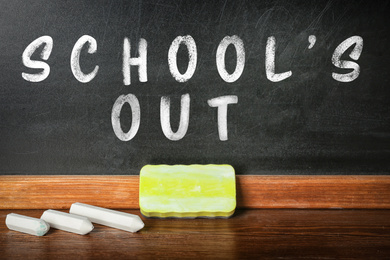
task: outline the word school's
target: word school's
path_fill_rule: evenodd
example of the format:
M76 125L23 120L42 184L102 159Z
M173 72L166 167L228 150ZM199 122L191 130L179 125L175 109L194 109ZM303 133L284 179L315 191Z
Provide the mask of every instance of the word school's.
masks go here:
M244 44L241 38L235 35L224 37L219 44L216 53L216 64L219 75L225 82L230 83L237 81L243 73L245 65L245 51ZM171 75L178 82L186 82L191 79L195 72L197 63L197 49L195 40L189 35L176 37L171 44L168 51L168 64ZM119 96L112 108L111 120L114 133L121 141L128 141L135 137L140 126L141 114L139 102L136 96L132 94ZM334 80L341 82L350 82L356 79L360 73L360 65L353 61L341 60L341 56L354 45L349 57L357 62L362 52L363 46L363 39L359 36L351 36L338 45L334 51L331 60L335 67L351 71L344 74L332 72L332 76ZM31 56L41 45L45 44L40 55L42 60L49 60L53 47L53 39L49 36L41 36L27 46L22 55L23 64L29 68L41 70L36 73L22 73L22 77L28 82L40 82L46 79L50 73L50 66L44 61L31 60ZM160 112L160 120L163 133L169 140L178 141L184 137L189 126L190 94L184 94L181 98L181 107L179 127L175 133L172 129L170 122L170 98L166 96L161 97ZM130 57L131 44L128 38L124 38L123 47L123 63L122 69L124 85L131 85L131 66L138 66L139 82L148 82L147 71L147 41L141 37L138 48L139 57ZM95 78L99 70L98 64L90 73L84 73L80 66L80 58L81 50L85 44L88 44L88 53L93 54L97 52L97 41L91 36L83 34L74 45L70 58L70 65L73 75L79 82L88 83ZM227 111L228 105L238 103L238 97L234 95L216 97L207 101L209 107L216 107L218 112L218 126L219 140L224 141L228 140L227 119ZM280 82L292 76L292 70L276 74L275 63L276 41L274 35L267 38L265 54L265 67L267 79L273 82ZM126 102L130 105L132 112L132 123L127 133L121 129L120 116L122 108ZM180 73L177 64L177 55L179 48L183 44L187 48L189 61L185 74ZM236 51L236 66L233 74L227 71L225 65L225 55L229 45L233 45ZM309 35L309 50L315 45L316 39L315 35Z

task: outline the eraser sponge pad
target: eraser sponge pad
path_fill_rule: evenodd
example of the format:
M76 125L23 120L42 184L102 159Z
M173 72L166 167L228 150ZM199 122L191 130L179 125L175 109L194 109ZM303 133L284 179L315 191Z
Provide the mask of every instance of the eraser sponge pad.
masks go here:
M185 218L208 217L230 217L234 212L236 205L235 173L233 167L228 165L147 165L141 169L140 176L140 181L139 198L141 213L147 217L159 217L163 218L172 217Z

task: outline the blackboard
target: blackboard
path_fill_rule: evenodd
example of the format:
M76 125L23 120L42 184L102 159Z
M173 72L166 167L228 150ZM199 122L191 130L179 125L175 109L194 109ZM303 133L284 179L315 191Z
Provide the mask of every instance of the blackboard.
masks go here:
M59 1L40 0L32 1L13 0L0 2L0 174L137 174L144 164L232 164L238 174L389 174L390 164L390 19L388 1L227 1L103 1L99 0Z

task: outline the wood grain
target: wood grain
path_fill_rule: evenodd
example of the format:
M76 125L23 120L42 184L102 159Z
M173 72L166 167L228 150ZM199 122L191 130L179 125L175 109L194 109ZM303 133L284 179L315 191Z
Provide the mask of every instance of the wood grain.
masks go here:
M237 195L237 208L305 208L309 209L318 208L379 209L390 209L390 176L280 176L236 175ZM0 176L0 209L68 209L73 202L81 202L109 208L139 209L138 196L139 176L79 176L75 175L61 176L5 176Z
M238 205L247 208L343 208L350 209L379 208L390 209L390 176L352 176L237 176Z
M4 221L6 214L13 212L38 218L44 210L0 210L0 259L165 259L376 259L389 259L390 253L390 210L289 210L264 209L262 210L238 210L231 219L146 219L142 217L146 227L136 233L131 233L95 224L94 230L87 235L83 236L66 232L60 230L52 229L43 237L37 237L13 231L7 229ZM129 213L140 215L139 210L124 210Z

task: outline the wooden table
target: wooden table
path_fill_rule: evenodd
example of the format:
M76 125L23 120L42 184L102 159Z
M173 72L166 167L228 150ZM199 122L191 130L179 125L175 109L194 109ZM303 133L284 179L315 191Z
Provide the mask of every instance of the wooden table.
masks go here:
M52 229L44 237L37 237L13 231L7 229L5 222L6 215L12 212L39 218L44 210L0 210L0 259L141 259L262 259L271 258L294 259L302 258L309 259L390 259L390 210L312 210L264 209L248 210L240 209L230 219L147 219L142 217L145 223L145 228L135 234L95 224L95 228L90 234L83 236L58 230ZM139 210L122 210L131 213L140 215Z

